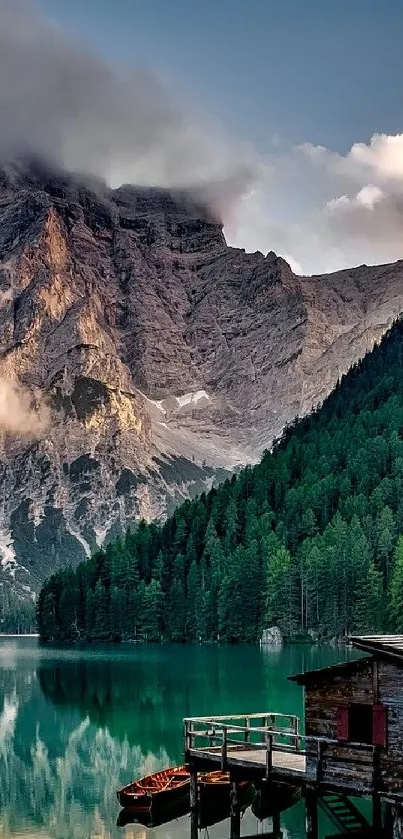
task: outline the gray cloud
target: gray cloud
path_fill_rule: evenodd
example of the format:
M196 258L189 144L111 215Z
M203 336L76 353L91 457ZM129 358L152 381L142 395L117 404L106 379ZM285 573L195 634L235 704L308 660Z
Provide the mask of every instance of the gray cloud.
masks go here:
M20 155L36 155L51 163L104 178L113 186L126 182L164 186L190 186L211 183L216 185L215 195L238 195L255 175L255 163L250 153L234 147L203 120L203 126L190 110L173 101L152 73L142 69L126 69L113 66L43 18L28 0L0 0L0 155L3 159Z
M372 185L366 185L354 197L342 196L329 202L326 207L323 215L329 229L334 235L344 239L361 239L392 246L398 240L400 253L403 228L403 196L385 193L377 187Z
M114 66L44 18L29 0L0 0L0 161L20 155L32 155L68 169L104 178L113 186L126 182L150 185L194 188L224 217L228 242L250 250L275 251L287 255L302 272L322 272L364 262L393 260L402 256L401 235L403 183L403 135L374 134L368 143L355 143L345 155L309 143L285 152L279 143L268 160L262 161L248 148L227 139L205 114L171 96L151 71ZM371 188L380 190L376 201L365 202Z

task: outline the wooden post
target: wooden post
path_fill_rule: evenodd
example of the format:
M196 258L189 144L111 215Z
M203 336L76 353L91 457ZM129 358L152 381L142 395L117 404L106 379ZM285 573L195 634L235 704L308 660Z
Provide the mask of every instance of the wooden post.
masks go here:
M197 771L194 765L190 764L190 797L191 819L191 839L198 839L198 798L197 775Z
M238 792L238 784L231 774L230 779L230 835L231 839L239 839L240 835L240 812Z
M227 726L222 726L222 740L221 763L221 771L225 771L227 767Z
M392 809L393 824L392 831L392 835L393 839L403 839L403 811L402 806L395 803Z
M375 835L381 835L382 831L382 808L381 801L379 795L375 794L372 797L372 825Z
M273 812L272 820L273 836L277 839L278 839L282 836L281 831L281 819L280 812L278 811Z
M318 839L318 819L317 796L312 790L307 790L305 795L306 813L306 833L307 839Z
M296 751L300 751L301 746L299 736L299 717L295 715L294 722L294 732L296 736L294 741L295 743L295 749Z
M250 743L250 731L251 721L249 717L245 717L245 731L244 738L246 743Z
M191 810L197 810L198 799L197 790L197 771L194 764L190 764L190 804Z
M273 739L272 735L267 731L265 737L266 739L266 778L270 778L269 777L272 771L273 746Z
M324 744L322 740L318 740L317 745L317 752L316 775L316 781L319 785L322 779L322 772L323 754L323 750Z
M188 725L189 725L187 721L184 721L183 725L184 733L184 749L185 757L186 759L189 749L189 744Z
M193 739L194 741L193 728L193 723L189 720L185 720L185 754L187 754L191 748L193 748L194 744Z
M392 804L388 801L389 802L385 802L385 812L384 829L384 833L385 839L392 839L393 833L393 808Z
M377 659L373 659L372 664L373 691L373 704L375 705L379 703L379 663Z

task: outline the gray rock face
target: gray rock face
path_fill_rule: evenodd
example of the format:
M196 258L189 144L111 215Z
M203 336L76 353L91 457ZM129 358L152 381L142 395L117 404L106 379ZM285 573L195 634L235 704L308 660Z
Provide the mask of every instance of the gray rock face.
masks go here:
M372 346L403 308L403 264L359 268L320 277L295 277L287 263L272 252L251 254L226 246L221 223L208 208L187 194L159 189L124 187L111 192L104 185L50 172L39 166L11 166L0 169L0 381L16 383L32 396L34 412L45 403L50 418L38 432L1 430L0 481L0 552L3 570L19 588L25 585L36 591L43 577L56 568L85 557L110 534L143 516L149 519L161 517L179 501L206 488L237 465L256 460L287 422L309 410L326 396L342 374Z
M270 648L275 647L282 647L284 642L283 636L281 631L278 626L274 626L267 629L263 630L260 642L261 646Z

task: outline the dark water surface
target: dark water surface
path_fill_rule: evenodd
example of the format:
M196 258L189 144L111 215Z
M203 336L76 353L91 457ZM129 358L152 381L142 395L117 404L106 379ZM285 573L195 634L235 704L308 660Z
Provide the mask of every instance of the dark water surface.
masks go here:
M349 655L348 651L329 647L287 646L281 651L268 652L253 646L227 647L179 646L109 646L83 650L40 649L35 639L1 639L0 644L0 836L63 839L189 839L190 827L188 815L159 828L147 829L140 825L115 826L119 810L115 790L132 778L182 761L182 717L188 716L275 711L303 714L302 689L286 680L289 674L342 661ZM293 839L305 838L303 804L299 803L281 816L284 836ZM262 833L262 826L248 809L242 820L242 834ZM228 822L222 822L208 829L209 839L226 839L229 835ZM322 837L332 832L330 825L322 825Z

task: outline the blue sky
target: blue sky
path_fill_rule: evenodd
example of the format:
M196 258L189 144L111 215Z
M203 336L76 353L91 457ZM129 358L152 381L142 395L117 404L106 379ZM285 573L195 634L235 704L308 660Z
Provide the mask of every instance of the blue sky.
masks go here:
M309 141L344 152L357 140L368 140L374 132L397 133L402 127L403 105L403 0L81 0L41 0L41 7L57 21L61 21L113 60L143 64L175 83L221 119L228 129L252 141L263 151L270 147L273 136L286 145Z
M111 62L150 69L178 99L210 115L231 143L248 143L270 173L264 182L257 184L243 202L238 227L234 224L229 235L238 245L282 250L307 272L335 268L355 262L395 259L400 255L400 219L403 143L397 140L403 130L403 0L196 0L42 0L36 4L53 20L67 28ZM350 150L359 142L367 147L365 161ZM385 155L393 155L395 170L385 173ZM387 235L373 235L376 214ZM315 154L311 147L324 146L324 152ZM386 139L372 142L374 135L384 135Z

